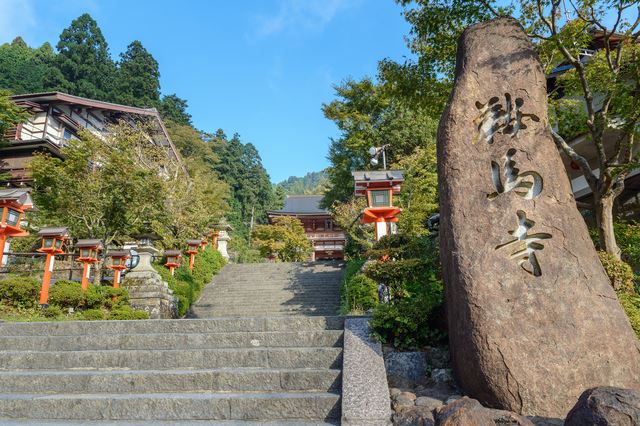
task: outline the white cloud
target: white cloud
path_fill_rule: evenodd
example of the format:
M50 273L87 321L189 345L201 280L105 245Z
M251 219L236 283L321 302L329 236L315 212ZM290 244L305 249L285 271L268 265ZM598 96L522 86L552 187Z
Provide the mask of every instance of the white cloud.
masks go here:
M36 16L33 5L31 0L0 0L0 43L9 42L13 40L16 36L25 36L29 30L36 26Z
M275 14L268 16L261 16L257 17L257 24L254 33L254 38L261 38L285 31L297 33L322 31L327 24L332 21L337 14L341 11L353 6L360 0L279 0L279 6L278 10Z

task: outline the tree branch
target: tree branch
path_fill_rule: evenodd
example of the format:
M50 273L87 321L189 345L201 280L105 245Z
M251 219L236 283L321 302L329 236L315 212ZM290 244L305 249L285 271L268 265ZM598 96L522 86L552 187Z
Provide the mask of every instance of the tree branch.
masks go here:
M598 180L586 159L575 151L557 132L550 127L551 134L557 147L579 166L584 175L584 176L592 191L595 192L598 184Z

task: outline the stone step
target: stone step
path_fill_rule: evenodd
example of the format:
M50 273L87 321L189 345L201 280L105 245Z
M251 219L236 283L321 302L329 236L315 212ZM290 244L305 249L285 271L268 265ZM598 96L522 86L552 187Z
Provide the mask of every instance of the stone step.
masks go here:
M325 392L255 393L206 393L108 394L0 394L0 412L3 417L17 419L128 420L262 420L297 419L315 420L336 419L340 418L340 395Z
M240 318L249 314L256 315L265 315L278 316L278 314L284 315L303 316L324 316L336 314L339 309L334 307L322 309L302 309L293 307L287 308L287 307L263 309L253 309L249 308L241 309L233 309L223 306L217 306L219 307L199 308L193 308L189 314L189 318L207 318L213 316L218 316L223 315L227 317L231 316Z
M0 348L9 348L13 351L62 351L103 350L118 349L123 350L144 349L149 350L182 348L197 349L269 347L338 347L342 345L342 330L324 330L305 332L242 332L171 334L140 334L96 335L92 334L64 336L0 336Z
M212 317L205 319L177 320L113 321L71 321L16 323L0 322L0 336L45 336L62 335L93 334L97 335L122 334L162 333L171 334L255 331L295 331L342 330L344 325L344 318L337 316L306 318L302 317L293 319L287 318L275 318L245 315L241 318Z
M131 369L140 370L197 368L202 369L251 367L262 368L341 368L342 358L342 348L235 348L231 349L194 349L156 350L123 350L117 349L104 351L100 350L72 351L32 351L28 352L4 350L0 352L0 370L45 370L78 369L92 370L105 369Z
M277 392L302 391L339 391L341 386L341 371L334 369L299 369L221 368L205 370L65 370L58 371L42 370L16 371L0 371L0 389L6 393L140 393L163 392L202 392L206 391L223 392L266 391Z
M292 420L268 421L222 420L184 420L163 421L155 420L151 421L113 420L96 420L86 421L38 419L37 426L87 425L92 426L182 426L251 426L340 426L340 419L323 421L304 420L300 419ZM33 425L33 420L9 420L0 418L0 426L27 425Z

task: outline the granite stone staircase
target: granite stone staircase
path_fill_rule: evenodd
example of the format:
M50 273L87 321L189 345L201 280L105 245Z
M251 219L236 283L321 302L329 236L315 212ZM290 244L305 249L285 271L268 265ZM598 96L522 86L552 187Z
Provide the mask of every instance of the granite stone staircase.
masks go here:
M343 273L343 262L328 262L239 264L227 265L203 291L198 301L192 306L189 316L193 318L205 318L227 316L252 316L313 315L333 316L337 314L340 303L340 284Z
M239 265L227 265L190 313L193 319L124 321L76 321L49 323L0 323L0 425L25 424L52 425L72 424L147 425L205 424L210 425L334 425L340 423L344 318L324 315L337 311L339 277L342 273L340 264L302 264L251 265L256 269Z

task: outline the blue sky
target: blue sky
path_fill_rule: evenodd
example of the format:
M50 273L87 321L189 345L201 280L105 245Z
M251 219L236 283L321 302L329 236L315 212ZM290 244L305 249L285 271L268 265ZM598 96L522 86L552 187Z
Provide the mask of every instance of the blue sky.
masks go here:
M273 182L278 182L293 174L298 176L327 167L326 155L330 137L339 135L335 126L322 116L321 105L334 97L333 86L348 77L375 76L377 61L386 57L399 60L410 54L404 40L410 28L401 15L402 9L391 0L277 0L211 1L180 0L0 0L0 43L12 40L18 34L30 45L37 46L47 41L55 45L62 30L76 17L87 11L97 20L109 44L115 59L132 40L139 39L160 63L162 90L164 94L175 93L188 100L195 127L210 131L222 128L229 135L238 132L244 141L256 144Z

